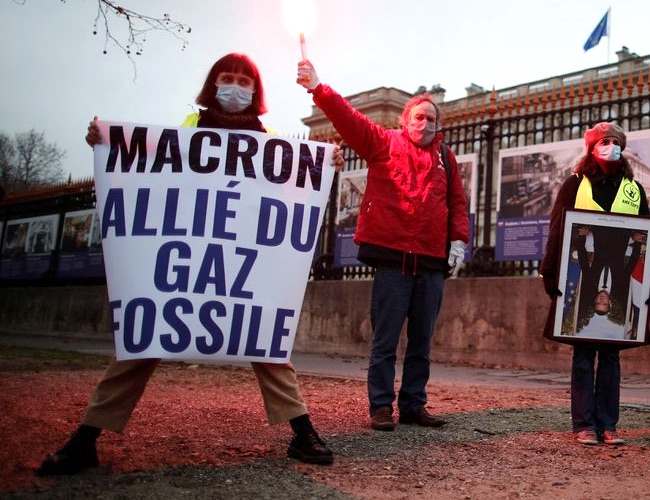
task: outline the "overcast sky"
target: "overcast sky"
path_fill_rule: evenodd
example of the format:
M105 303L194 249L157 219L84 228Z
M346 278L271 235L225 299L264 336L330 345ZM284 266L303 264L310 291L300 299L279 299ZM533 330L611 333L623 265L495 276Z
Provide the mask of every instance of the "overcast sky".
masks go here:
M311 115L311 98L294 82L300 53L298 40L282 14L283 0L120 0L120 5L155 17L166 13L192 27L187 48L169 34L150 32L141 56L136 57L136 74L129 59L118 49L109 45L105 56L103 35L92 35L98 0L1 0L0 23L2 74L0 91L0 132L11 134L36 129L67 152L63 167L75 179L92 177L92 152L83 140L88 122L96 114L100 119L177 126L191 110L207 72L215 60L231 51L248 53L261 69L270 110L262 119L269 127L291 135L307 131L300 119ZM307 51L322 80L346 96L381 86L395 87L411 92L422 86L439 84L447 90L446 101L461 98L470 84L499 89L617 61L615 53L624 46L641 56L650 56L649 0L402 0L313 0L317 19L312 31L307 33ZM586 53L583 44L611 5L611 35Z

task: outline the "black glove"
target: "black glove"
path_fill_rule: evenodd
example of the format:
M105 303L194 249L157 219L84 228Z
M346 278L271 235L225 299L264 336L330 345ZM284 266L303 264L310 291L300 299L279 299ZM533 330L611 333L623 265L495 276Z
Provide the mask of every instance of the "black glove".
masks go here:
M564 294L559 290L555 276L547 274L543 274L543 279L545 290L547 294L552 300L557 297L560 297Z

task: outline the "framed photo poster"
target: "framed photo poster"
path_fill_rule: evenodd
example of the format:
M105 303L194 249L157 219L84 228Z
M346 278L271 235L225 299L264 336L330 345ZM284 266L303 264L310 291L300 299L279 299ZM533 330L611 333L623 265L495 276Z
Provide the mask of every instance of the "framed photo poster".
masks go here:
M559 289L564 294L557 298L553 335L554 339L563 342L593 341L623 344L631 346L648 344L648 306L645 301L650 297L650 266L645 266L646 250L650 228L650 218L636 216L571 209L565 212L558 284Z

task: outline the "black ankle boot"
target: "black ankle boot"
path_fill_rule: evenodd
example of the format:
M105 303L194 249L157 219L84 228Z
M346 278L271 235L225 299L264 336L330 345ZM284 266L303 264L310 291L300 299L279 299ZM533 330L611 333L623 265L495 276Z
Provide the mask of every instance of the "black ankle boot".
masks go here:
M304 462L317 464L328 465L333 462L333 455L331 451L321 439L313 427L309 417L306 413L289 421L294 433L294 435L287 450L287 455L291 458L295 458Z
M303 462L324 465L328 465L333 463L333 455L331 451L319 437L315 430L302 434L294 434L287 451L288 457L297 459Z
M96 440L102 429L82 425L62 448L53 454L48 456L37 470L36 475L41 477L55 475L71 475L79 473L84 469L98 466L98 459L96 449Z

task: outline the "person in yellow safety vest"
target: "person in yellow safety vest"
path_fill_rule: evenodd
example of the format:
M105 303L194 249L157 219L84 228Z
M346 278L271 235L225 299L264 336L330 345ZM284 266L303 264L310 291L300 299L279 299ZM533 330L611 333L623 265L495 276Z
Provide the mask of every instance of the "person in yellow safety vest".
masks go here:
M104 428L120 433L126 425L160 359L145 359L117 361L114 356L105 373L92 394L81 424L63 447L46 458L36 473L40 476L75 474L86 468L98 466L96 440ZM230 53L217 60L209 71L195 102L203 108L185 118L184 126L252 130L260 132L268 132L258 117L266 112L263 87L260 74L254 62L244 54ZM291 363L263 363L253 362L252 367L258 380L269 423L289 422L294 433L287 450L288 456L308 463L329 464L333 463L333 454L319 436L313 426L300 390L295 369ZM95 121L90 121L86 141L91 147L103 141ZM332 159L332 165L339 171L345 161L338 145Z
M622 153L628 143L623 128L614 123L602 122L589 129L584 134L586 153L579 162L573 175L566 179L559 191L551 213L550 227L545 254L540 268L546 292L553 301L544 332L545 337L552 338L556 299L563 294L558 288L557 270L561 252L562 220L565 209L575 208L614 213L649 216L646 193L641 185L634 180L631 166ZM620 344L592 341L573 341L573 350L571 380L571 406L572 426L577 442L586 445L596 445L600 442L610 445L618 445L624 442L617 433L616 427L619 417L620 385ZM598 365L595 374L596 356L598 354Z

